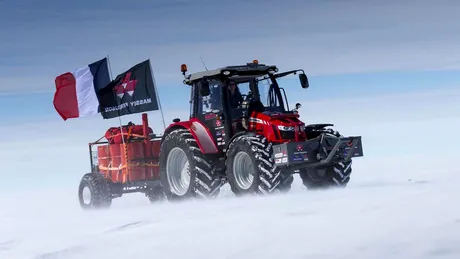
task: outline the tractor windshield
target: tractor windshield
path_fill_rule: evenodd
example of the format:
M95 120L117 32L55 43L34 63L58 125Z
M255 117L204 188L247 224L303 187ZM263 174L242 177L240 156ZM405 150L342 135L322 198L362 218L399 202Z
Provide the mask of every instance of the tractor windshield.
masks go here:
M230 108L236 112L235 110L245 111L244 104L246 102L251 102L251 100L256 100L261 102L265 111L278 112L284 113L289 110L286 97L283 89L278 87L277 82L266 76L260 77L252 77L236 79L230 79L236 81L236 83L231 84L229 88L229 96Z
M266 78L261 80L257 82L258 89L260 96L260 100L264 106L266 111L281 112L285 112L289 110L286 99L283 100L283 94L278 87L274 84L270 78Z

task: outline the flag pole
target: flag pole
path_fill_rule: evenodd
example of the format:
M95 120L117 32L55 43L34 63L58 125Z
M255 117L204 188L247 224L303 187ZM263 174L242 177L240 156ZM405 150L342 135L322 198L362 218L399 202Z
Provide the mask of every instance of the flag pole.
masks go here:
M162 120L164 128L165 129L166 129L166 125L165 123L164 116L160 100L158 92L158 88L159 89L156 84L154 75L150 59L149 58L150 67L152 78L155 88L155 92L157 101L159 105L160 113L161 111Z
M110 76L111 78L110 80L112 81L113 79L112 72L109 60L109 58L108 54L106 55L109 69ZM124 133L122 131L122 123L120 115L120 113L118 117L120 126L121 133ZM124 139L124 135L122 134L122 138L123 144L125 144Z
M109 55L108 54L106 55L109 71L110 77L110 81L114 80L113 79L112 71L111 68L109 59ZM119 113L118 119L119 119L120 128L120 132L122 135L122 140L123 144L125 144L124 135L122 129L122 123L121 118Z
M125 163L128 163L127 148L125 141L124 135L123 132L121 117L119 111L118 112L118 117L119 123L120 133L122 137L122 140L124 155L127 162ZM113 80L112 72L109 60L109 55L107 54L106 56L109 70L111 81ZM129 173L129 168L128 166L126 167L127 173L128 175ZM122 165L121 162L120 165L117 166L119 167Z

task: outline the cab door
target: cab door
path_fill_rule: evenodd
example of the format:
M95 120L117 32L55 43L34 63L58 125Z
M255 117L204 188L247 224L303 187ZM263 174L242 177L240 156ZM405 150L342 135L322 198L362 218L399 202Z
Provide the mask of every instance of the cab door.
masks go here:
M224 121L222 118L223 111L222 98L222 83L219 81L213 80L209 82L210 94L206 96L202 96L199 90L195 91L198 97L196 107L196 113L195 117L199 119L209 130L214 141L219 150L221 150L225 147L226 141L225 143L226 133L225 135ZM200 87L195 87L198 89Z

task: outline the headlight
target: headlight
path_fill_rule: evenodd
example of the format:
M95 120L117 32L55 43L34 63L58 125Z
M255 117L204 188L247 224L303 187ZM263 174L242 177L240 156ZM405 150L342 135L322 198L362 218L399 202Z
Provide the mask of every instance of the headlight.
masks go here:
M294 127L292 126L278 126L278 129L284 131L294 131Z

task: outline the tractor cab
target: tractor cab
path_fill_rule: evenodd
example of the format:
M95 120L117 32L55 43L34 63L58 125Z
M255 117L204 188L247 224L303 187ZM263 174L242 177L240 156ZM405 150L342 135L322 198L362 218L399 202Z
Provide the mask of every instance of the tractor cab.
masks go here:
M302 138L304 125L298 118L298 114L290 109L284 89L279 86L277 79L292 74L298 74L302 88L308 88L308 80L303 70L294 70L278 74L278 67L260 64L255 60L245 65L231 66L195 73L185 76L187 69L186 65L182 65L181 70L185 77L184 83L191 86L190 117L199 120L210 132L218 148L222 151L233 137L240 133L250 131L262 133L274 142L284 142Z

